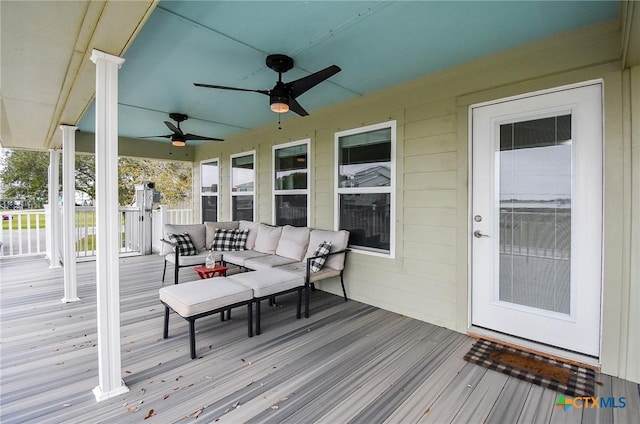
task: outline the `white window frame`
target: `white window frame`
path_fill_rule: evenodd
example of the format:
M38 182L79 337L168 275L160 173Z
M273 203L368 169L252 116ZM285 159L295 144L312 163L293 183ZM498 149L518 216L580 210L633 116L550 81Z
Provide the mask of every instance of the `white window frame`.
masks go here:
M306 226L310 227L311 217L310 197L311 189L311 169L310 138L305 139L281 144L273 145L272 152L272 217L272 224L276 226L276 196L281 195L306 195L307 200L306 204L307 208L307 219ZM307 156L307 161L306 165L307 173L307 189L301 189L276 190L276 151L282 149L306 144Z
M387 258L395 258L395 252L396 230L395 226L396 220L396 137L396 130L397 124L396 120L379 123L334 133L334 185L335 189L334 204L334 230L340 230L340 194L364 194L368 193L383 194L390 194L390 216L389 220L390 232L390 238L389 253L376 252L352 247L352 252ZM351 135L384 129L390 127L391 137L391 181L389 186L381 187L366 187L344 188L339 187L339 144L340 138Z
M230 220L235 220L233 209L233 197L238 196L252 196L252 209L253 221L256 222L256 197L257 173L256 150L247 151L230 155L230 187L229 185L230 193ZM253 159L253 190L251 191L234 192L233 187L234 183L233 178L233 159L239 157L248 156L251 155Z
M202 198L206 196L216 196L216 217L215 221L219 221L220 213L220 162L219 158L212 158L200 162L200 179L199 183L200 197L200 221L204 223L204 211L202 205ZM203 166L212 162L217 162L218 174L218 183L216 192L210 191L203 191L202 188Z

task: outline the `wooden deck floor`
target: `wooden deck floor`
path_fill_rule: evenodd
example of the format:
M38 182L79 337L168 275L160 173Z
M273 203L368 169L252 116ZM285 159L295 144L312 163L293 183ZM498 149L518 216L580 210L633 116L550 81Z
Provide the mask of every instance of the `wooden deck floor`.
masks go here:
M313 293L311 318L296 320L294 297L281 296L278 307L263 307L263 334L247 339L244 308L235 309L232 321L221 322L217 316L201 319L196 323L198 359L189 360L187 322L172 314L169 339L161 340L163 312L157 296L162 263L158 255L121 259L121 326L123 375L130 392L97 404L91 390L98 384L96 334L95 263L78 264L79 302L63 305L62 270L50 270L44 259L0 260L1 375L0 418L1 423L142 423L204 422L251 423L406 423L493 422L497 423L564 422L640 423L640 397L638 384L599 374L596 396L625 397L626 408L570 409L566 412L554 406L557 393L465 362L462 358L474 340L456 332L322 292ZM181 278L190 279L196 275L183 269Z

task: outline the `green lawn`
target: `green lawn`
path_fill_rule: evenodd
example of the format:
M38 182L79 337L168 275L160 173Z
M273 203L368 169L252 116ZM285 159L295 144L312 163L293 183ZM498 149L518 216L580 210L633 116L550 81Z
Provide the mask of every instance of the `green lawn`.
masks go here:
M11 215L12 211L3 211L0 213L4 216L11 216L13 219L2 220L2 230L9 230L9 224L14 231L19 229L26 230L29 224L32 229L38 228L45 229L45 213L24 215ZM87 212L85 213L76 213L75 218L75 227L95 227L95 212ZM35 227L37 223L39 223L39 227Z
M37 228L45 228L45 217L44 213L39 214L21 215L13 215L11 220L5 220L3 216L8 215L12 212L6 211L2 211L1 214L3 215L2 226L2 230L8 230L10 225L13 230L21 229L25 230L28 228L34 229Z

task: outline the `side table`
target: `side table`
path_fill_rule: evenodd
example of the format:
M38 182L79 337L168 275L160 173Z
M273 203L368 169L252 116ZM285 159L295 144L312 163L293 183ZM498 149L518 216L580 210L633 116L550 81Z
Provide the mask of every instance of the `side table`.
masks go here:
M226 274L228 267L221 265L215 265L214 268L208 268L205 266L200 266L193 268L198 274L201 279L205 279L214 277L217 273L218 276L226 276Z

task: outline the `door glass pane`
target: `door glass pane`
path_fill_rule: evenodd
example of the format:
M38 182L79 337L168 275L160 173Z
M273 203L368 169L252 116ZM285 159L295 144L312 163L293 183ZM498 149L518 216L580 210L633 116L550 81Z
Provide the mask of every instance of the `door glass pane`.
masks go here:
M275 203L276 225L290 225L298 227L302 227L307 226L307 194L301 194L299 195L275 195Z
M546 118L500 125L500 150L499 154L500 178L500 239L499 300L565 314L570 314L571 216L571 183L572 159L571 114Z

